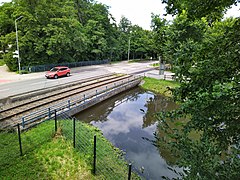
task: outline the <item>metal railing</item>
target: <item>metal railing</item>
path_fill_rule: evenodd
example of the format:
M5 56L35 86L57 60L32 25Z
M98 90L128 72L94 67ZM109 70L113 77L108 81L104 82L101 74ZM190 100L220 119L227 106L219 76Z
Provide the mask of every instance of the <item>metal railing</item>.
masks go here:
M124 80L117 84L115 82L111 87L107 86L106 86L100 89L94 90L90 92L86 95L87 94L84 94L80 96L75 96L66 100L51 106L51 107L44 108L26 115L21 118L22 123L21 124L23 129L27 125L34 123L41 120L41 121L45 121L46 120L51 119L54 112L60 113L64 111L68 111L74 108L82 109L83 110L88 103L93 103L93 102L98 100L98 99L108 95L108 94L118 90L121 88L126 87L135 83L137 79L138 80L142 77L138 76L133 76L132 78L128 78L125 82Z
M16 165L16 162L20 162L25 159L18 156L28 156L29 153L40 147L47 142L51 142L53 138L57 134L63 136L66 142L72 142L73 147L79 154L92 170L92 174L98 179L111 180L120 179L118 180L133 179L141 179L134 173L132 173L132 165L127 163L124 159L120 150L113 147L111 143L103 137L103 135L94 127L73 118L64 112L57 114L55 109L54 116L49 120L35 126L37 128L31 128L26 131L22 131L20 128L20 124L17 125L17 132L0 132L1 137L0 144L5 144L0 149L0 179L10 179L13 177L7 172L7 167ZM17 176L18 170L16 169L15 175Z

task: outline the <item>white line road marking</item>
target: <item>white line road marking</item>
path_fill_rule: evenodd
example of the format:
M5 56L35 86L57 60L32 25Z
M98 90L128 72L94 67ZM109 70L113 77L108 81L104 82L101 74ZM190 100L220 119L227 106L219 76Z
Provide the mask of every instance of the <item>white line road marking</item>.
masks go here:
M0 92L11 90L9 88L7 89L1 89Z

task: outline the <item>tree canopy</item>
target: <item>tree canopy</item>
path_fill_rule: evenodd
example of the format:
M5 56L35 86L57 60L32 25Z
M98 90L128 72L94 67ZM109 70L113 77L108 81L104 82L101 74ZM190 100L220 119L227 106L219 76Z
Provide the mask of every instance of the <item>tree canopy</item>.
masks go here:
M166 40L163 46L165 59L172 61L177 78L181 85L173 91L175 100L181 103L180 108L175 111L159 116L160 120L159 127L162 131L166 131L169 135L170 143L179 158L179 165L184 168L185 179L237 179L240 175L238 170L240 167L240 160L239 156L240 152L240 90L240 35L239 31L240 25L240 18L235 18L221 19L222 15L226 8L237 2L235 1L211 1L207 2L199 1L190 1L181 0L177 1L164 1L167 5L168 12L177 16L165 32ZM168 120L182 126L178 129L170 129ZM183 117L187 122L183 123ZM164 139L158 138L159 142Z
M20 52L23 66L47 64L66 62L73 62L102 59L123 60L128 59L128 50L131 59L152 57L156 59L160 56L165 61L172 64L172 69L181 85L173 91L174 99L181 104L178 110L167 113L162 113L159 117L159 133L164 130L169 134L168 138L160 139L161 135L156 137L158 144L167 140L179 158L178 165L184 168L184 179L236 179L240 177L240 161L239 157L240 151L240 51L240 17L223 19L223 15L227 8L238 3L240 0L214 0L210 1L192 0L162 0L166 5L167 13L174 15L175 19L170 23L156 14L152 14L151 30L145 30L137 25L133 25L126 17L122 17L118 25L106 5L90 0L15 0L0 6L0 51L3 55L3 59L11 70L17 70L17 60L12 57L12 53L16 50L15 21L19 16L24 18L17 20ZM168 121L172 121L181 127L174 129L169 128ZM184 124L182 118L188 119Z
M17 70L17 60L12 57L13 53L16 49L15 24L15 20L22 15L24 17L16 21L18 29L20 55L22 66L27 66L68 62L73 62L104 59L121 60L126 60L128 55L128 39L131 39L131 45L130 54L132 58L146 58L153 53L146 42L148 36L151 32L143 29L132 24L126 17L122 17L119 25L116 24L114 17L110 14L107 6L103 4L87 0L69 0L65 1L59 0L48 1L44 0L33 1L25 0L13 0L12 2L3 4L0 8L0 49L3 53L3 59L11 70ZM134 29L134 39L131 33L131 29Z

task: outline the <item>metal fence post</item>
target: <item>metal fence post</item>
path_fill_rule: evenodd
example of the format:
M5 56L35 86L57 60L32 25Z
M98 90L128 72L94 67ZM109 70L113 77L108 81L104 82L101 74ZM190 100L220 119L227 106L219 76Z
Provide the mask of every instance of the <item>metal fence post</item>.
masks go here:
M57 112L55 108L54 112L54 116L55 124L55 132L57 132Z
M93 174L96 174L96 135L94 135L94 145L93 156L94 154L93 159Z
M131 178L131 172L132 164L130 162L129 167L128 176L128 180L132 179Z
M23 129L25 125L25 119L26 118L22 117L22 125Z
M49 120L51 117L51 110L52 109L48 108L48 112Z
M73 146L75 149L76 141L76 118L73 118Z
M19 142L20 152L20 156L22 156L23 155L22 150L21 136L20 125L20 124L17 125L18 129L18 136Z
M68 102L68 108L70 111L70 104L71 104L69 99Z

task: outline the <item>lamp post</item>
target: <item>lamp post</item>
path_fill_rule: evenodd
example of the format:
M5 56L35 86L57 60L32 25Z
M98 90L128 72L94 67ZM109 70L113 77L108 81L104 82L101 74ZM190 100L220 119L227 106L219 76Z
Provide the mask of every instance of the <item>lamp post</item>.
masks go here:
M18 65L19 72L21 75L21 71L20 60L21 62L19 49L18 40L18 35L17 24L17 20L19 20L23 18L23 16L21 16L16 19L15 20L15 25L16 33L16 37L17 51Z

